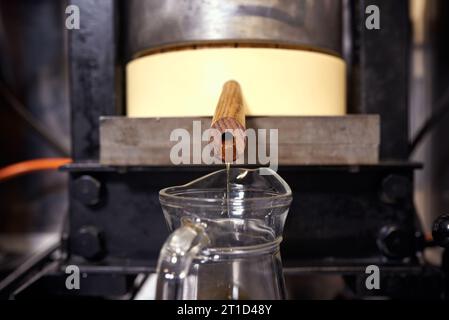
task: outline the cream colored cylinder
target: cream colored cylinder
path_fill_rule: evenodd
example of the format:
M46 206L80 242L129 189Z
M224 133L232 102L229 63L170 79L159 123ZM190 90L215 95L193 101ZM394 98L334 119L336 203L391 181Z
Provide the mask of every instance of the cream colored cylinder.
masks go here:
M130 62L127 67L127 114L131 117L187 117L212 116L224 82L233 79L240 83L245 102L246 116L283 116L344 115L346 111L345 62L340 58L326 54L312 51L270 48L206 48L194 50L184 50L153 54L139 58Z

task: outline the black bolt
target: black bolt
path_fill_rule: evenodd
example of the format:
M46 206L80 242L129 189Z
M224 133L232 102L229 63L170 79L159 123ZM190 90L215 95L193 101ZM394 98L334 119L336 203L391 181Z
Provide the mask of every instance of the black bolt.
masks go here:
M414 252L415 248L415 239L413 233L406 230L398 226L394 225L389 225L381 228L377 241L378 247L383 255L390 258L402 258L411 256Z
M75 180L73 183L73 195L75 199L88 206L92 206L98 204L100 200L101 190L101 183L96 179L91 176L87 175L83 175Z
M85 226L78 230L74 237L72 249L73 253L81 256L88 260L94 261L99 260L104 257L105 253L105 249L104 238L102 234L96 227L92 226Z
M410 180L406 177L399 175L394 175L394 174L386 177L382 182L381 199L386 203L393 204L407 199L411 197L412 193L412 185Z
M432 235L434 240L436 244L442 247L449 249L449 215L442 215L434 222L433 226Z

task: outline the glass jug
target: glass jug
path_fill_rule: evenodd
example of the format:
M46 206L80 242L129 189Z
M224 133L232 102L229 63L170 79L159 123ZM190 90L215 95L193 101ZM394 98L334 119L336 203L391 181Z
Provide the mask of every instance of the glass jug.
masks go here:
M156 299L284 299L286 295L279 248L282 237L283 228L292 198L291 190L287 184L276 172L268 168L250 169L233 168L217 171L183 186L166 188L160 191L160 202L167 222L172 233L164 244L160 254L157 269Z

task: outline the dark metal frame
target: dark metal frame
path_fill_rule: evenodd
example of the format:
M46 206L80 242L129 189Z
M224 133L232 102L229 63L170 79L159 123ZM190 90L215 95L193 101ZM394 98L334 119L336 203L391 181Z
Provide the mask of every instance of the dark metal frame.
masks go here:
M121 103L123 66L119 44L121 34L118 21L119 17L117 13L118 2L114 0L70 0L69 3L78 6L80 10L81 26L79 30L70 30L68 44L69 54L71 118L72 157L75 161L98 160L99 152L99 117L103 115L116 115L121 113L122 107Z
M98 164L99 116L120 114L123 62L118 46L121 32L117 12L118 4L113 0L72 0L81 10L81 15L96 17L83 20L82 29L70 32L69 47L70 51L73 164L65 167L70 177L70 215L67 238L62 245L63 258L12 291L14 297L26 297L43 291L50 295L73 294L64 289L64 265L77 264L95 285L88 285L83 292L74 292L79 296L130 296L137 276L153 271L160 247L168 234L158 199L158 191L164 187L183 183L212 171L214 167L106 167ZM299 275L335 273L345 276L358 296L371 295L359 285L365 277L364 268L371 263L385 269L385 277L391 280L379 295L395 297L409 297L412 291L422 293L422 297L442 297L445 290L437 285L443 283L444 274L441 270L425 266L419 260L420 253L426 244L416 217L413 201L413 173L419 166L404 162L385 162L378 165L356 166L296 166L279 168L279 172L294 190L294 199L286 225L282 252L286 273ZM366 0L355 1L354 41L357 45L352 55L356 69L359 112L382 114L382 157L403 160L407 147L407 72L408 22L404 20L408 1L371 0L382 9L382 32L369 32L356 26L364 25L364 8ZM433 279L425 284L419 279ZM409 283L402 288L398 283ZM390 28L400 28L392 33Z
M391 1L387 0L358 0L352 2L352 37L353 48L351 56L353 61L350 87L351 107L357 113L377 114L381 115L381 142L380 155L382 159L408 160L408 144L409 140L408 125L408 112L409 52L411 32L410 33L409 8L408 0ZM380 30L369 30L364 27L367 16L364 9L370 5L377 5L380 10Z
M392 164L357 166L296 166L279 168L279 172L292 188L294 198L285 229L283 248L284 261L295 265L296 261L333 259L333 264L339 261L365 264L366 262L402 264L405 257L410 264L417 249L424 247L423 239L416 232L421 229L417 225L416 216L412 201L413 171L416 165ZM67 249L74 258L81 257L90 261L99 261L103 264L153 266L162 245L168 235L158 199L158 191L165 187L182 184L212 171L212 167L136 167L122 168L108 167L95 164L74 164L66 167L71 176L70 188L71 200L70 236Z

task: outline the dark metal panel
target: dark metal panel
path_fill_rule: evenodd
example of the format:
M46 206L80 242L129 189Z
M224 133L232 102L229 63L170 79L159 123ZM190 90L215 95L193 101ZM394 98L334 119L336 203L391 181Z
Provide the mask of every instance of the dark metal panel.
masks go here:
M379 166L280 167L279 172L294 191L294 198L286 224L282 249L285 264L295 266L306 261L324 262L329 259L357 262L369 260L378 263L401 262L403 257L412 257L417 249L415 214L412 201L413 167L409 166ZM75 256L80 256L109 265L122 265L149 266L154 265L161 247L167 236L168 232L158 198L158 191L164 187L182 184L210 172L213 168L192 169L137 167L115 171L110 167L110 171L89 169L79 171L73 168L71 181L72 209L69 252Z
M72 156L74 160L97 159L99 154L99 116L104 115L114 115L117 111L115 82L116 78L117 39L115 10L116 4L114 0L70 0L69 4L77 5L80 10L80 30L69 30L70 80L71 115L72 145Z
M376 114L381 115L381 146L380 153L381 159L406 159L408 142L408 82L410 27L408 13L408 0L359 0L354 2L354 12L355 16L353 29L354 33L354 83L355 89L354 100L351 104L357 108L356 112ZM369 5L377 5L380 10L380 30L368 30L365 26L365 21L368 15L364 12Z

